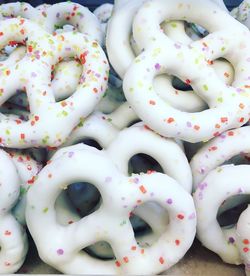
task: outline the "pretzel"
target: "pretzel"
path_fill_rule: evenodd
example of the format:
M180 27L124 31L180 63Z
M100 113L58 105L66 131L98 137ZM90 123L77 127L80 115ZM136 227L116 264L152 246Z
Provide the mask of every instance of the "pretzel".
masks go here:
M107 49L110 61L112 65L121 77L124 78L125 73L134 59L141 52L132 39L132 46L128 38L130 35L133 19L136 12L145 1L127 1L127 4L123 3L122 8L115 11L109 23L107 35ZM164 100L169 102L174 107L183 111L191 112L195 112L203 110L206 108L206 103L192 91L184 92L173 87L171 82L172 78L170 76L166 78L165 74L161 76L156 76L154 83L154 87L157 92ZM185 31L184 23L179 21L171 21L169 24L166 20L161 26L163 31L173 40L186 44L190 44L192 41ZM232 77L231 81L226 76L232 75L232 67L228 63L228 69L223 72L224 79L229 80L230 85L233 79ZM123 55L120 55L118 49L123 49ZM214 69L218 69L216 65Z
M74 131L72 135L65 146L71 145L87 138L93 139L99 143L102 148L106 148L106 152L117 166L121 172L128 175L129 167L129 160L138 153L143 153L155 158L162 167L164 172L178 181L187 191L191 192L192 182L192 178L190 168L182 149L172 140L163 138L149 130L142 124L137 124L120 132L113 126L111 122L105 120L102 114L96 114L90 116L78 131ZM97 192L92 188L77 184L69 189L69 194L76 207L84 214L95 205L98 200ZM146 221L151 227L154 233L161 233L164 228L163 223L155 223L154 212L149 215L150 211L150 205L146 204L143 207L136 210L134 215L138 215ZM154 207L157 211L160 221L167 221L166 215L158 208ZM145 228L146 225L132 219L132 222L136 232L139 227ZM137 159L136 169L141 169L145 166L141 160ZM109 249L104 257L110 257ZM100 255L98 250L94 250L96 255ZM146 168L150 170L154 171L154 167ZM169 158L169 156L175 156L175 158ZM84 190L80 194L80 189ZM86 206L86 200L88 200L88 204ZM141 240L142 244L145 241ZM102 255L104 255L105 250Z
M207 140L229 129L241 126L247 121L248 115L247 99L249 96L247 75L250 68L245 58L248 54L248 32L244 26L236 21L232 17L212 3L208 2L197 3L192 0L169 2L157 0L149 2L140 9L134 20L133 35L139 47L146 49L133 63L126 74L123 85L125 96L139 117L153 129L165 137L176 137L192 143ZM158 96L152 86L152 80L157 75L170 72L191 84L195 89L196 93L208 103L210 109L197 113L188 113L180 111L169 105ZM198 41L194 42L186 46L174 42L161 32L159 26L163 19L181 19L185 16L187 20L204 26L209 30L219 30ZM208 60L213 60L219 57L226 58L233 64L236 73L233 85L228 87L219 80L214 71L207 64ZM236 31L239 39L230 41L222 53L221 49L225 46L222 41L221 47L216 46L222 36L226 42ZM246 48L242 49L242 57L232 58L234 51L240 47L241 43L247 44ZM190 10L195 7L198 13L190 13ZM205 45L209 45L207 52L202 51ZM145 20L143 28L140 27L142 20ZM226 118L226 123L221 123L222 118ZM243 65L245 70L238 72ZM157 13L161 9L161 16ZM216 127L220 123L220 130ZM143 89L143 93L137 93ZM178 5L182 5L180 10ZM195 59L199 63L194 63Z
M241 213L241 214L237 223L236 230L236 245L240 253L242 259L245 265L245 271L247 276L249 276L250 265L249 252L249 240L250 236L249 229L249 219L250 215L249 204L247 208L247 209Z
M228 161L232 160L233 157L240 155L242 156L241 161L244 161L244 158L247 161L244 156L250 153L250 143L249 145L250 128L249 126L245 126L237 129L230 130L213 139L202 146L194 156L191 161L190 164L192 171L193 177L194 189L196 189L199 183L201 183L206 176L207 176L209 172L223 164Z
M249 28L250 28L249 16L250 8L250 1L248 0L243 0L238 7L234 8L231 12L231 15Z
M19 194L19 188L20 180L15 167L9 155L2 150L0 152L1 169L0 178L1 185L0 186L1 191L0 194L0 260L0 274L14 273L20 268L24 261L27 253L28 247L27 239L26 234L24 230L15 219L11 213L11 210L15 204L18 198Z
M202 244L219 255L225 262L233 264L242 264L240 253L235 244L236 238L236 231L235 226L228 228L221 228L218 223L217 218L217 212L221 204L230 197L237 195L249 195L250 191L248 182L249 176L249 165L240 165L236 166L232 165L226 165L217 168L209 173L199 185L194 195L194 200L197 212L197 235Z
M53 161L41 171L35 184L29 191L26 212L27 223L42 259L57 269L65 273L95 273L116 274L121 273L135 274L156 273L163 271L176 263L191 245L195 234L195 211L191 197L172 179L165 175L157 173L149 175L137 175L138 178L134 184L134 177L126 177L117 170L115 166L104 153L86 146L86 150L73 151ZM58 224L56 220L54 206L55 201L62 188L62 183L65 188L77 179L79 181L92 181L102 194L103 203L97 211L79 221L65 227ZM171 227L166 230L156 243L149 248L138 248L128 217L139 198L143 202L156 201L169 211L171 219ZM114 250L116 261L97 261L83 252L77 253L83 248L99 240L107 240ZM166 196L173 200L173 205L166 204ZM62 168L64 166L63 173L58 171L58 167ZM58 239L50 240L55 234ZM96 167L103 168L97 172ZM123 241L119 240L123 236Z
M39 11L37 10L28 3L22 2L17 2L13 3L9 3L0 5L0 19L17 17L20 16L20 17L32 20L36 20L39 16Z
M106 33L107 24L112 14L113 7L114 5L109 3L105 3L96 8L93 13L95 14L101 24L102 31L105 33Z
M103 36L98 19L88 9L81 5L76 3L65 2L61 2L50 6L45 9L40 16L36 21L44 27L47 31L51 33L55 30L55 26L61 26L66 24L70 24L76 27L82 33L89 35L92 39L97 40L102 45Z
M17 203L13 209L13 214L16 218L20 224L25 225L25 213L26 201L26 197L28 190L34 183L36 176L39 172L41 170L42 166L41 164L32 159L30 155L24 154L19 151L10 150L8 153L11 157L15 166L17 171L20 178L20 195Z
M96 42L90 40L85 36L79 33L66 33L62 35L51 36L34 24L23 19L11 19L2 22L0 30L5 34L0 41L1 46L14 37L20 40L27 39L27 47L29 54L19 62L17 66L3 68L3 72L11 72L1 76L1 80L6 85L2 86L3 92L0 101L1 103L11 96L13 92L25 86L30 106L30 120L19 124L11 120L2 120L0 124L1 136L1 142L3 146L23 148L33 146L56 146L62 143L79 121L81 117L87 116L90 113L105 91L107 82L108 66L106 58L102 50ZM50 67L65 57L73 57L76 55L81 62L83 67L82 80L75 93L64 101L56 103L51 88L49 87ZM53 53L51 43L57 48L58 52L52 55L47 53ZM39 44L32 44L39 40ZM83 102L82 97L83 94L85 99ZM49 116L50 120L46 120Z

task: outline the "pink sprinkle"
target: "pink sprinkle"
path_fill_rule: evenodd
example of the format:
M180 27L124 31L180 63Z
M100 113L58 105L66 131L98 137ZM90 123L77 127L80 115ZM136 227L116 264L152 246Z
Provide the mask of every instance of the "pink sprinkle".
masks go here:
M167 201L168 204L172 204L173 202L173 201L170 197Z
M62 249L58 249L57 252L58 255L63 255L64 254L64 250Z
M155 69L158 70L160 70L161 67L159 63L156 63L155 65Z

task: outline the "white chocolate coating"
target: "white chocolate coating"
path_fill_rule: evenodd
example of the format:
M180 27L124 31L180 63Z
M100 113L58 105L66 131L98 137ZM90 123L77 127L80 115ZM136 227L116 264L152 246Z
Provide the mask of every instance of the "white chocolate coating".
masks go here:
M17 203L13 209L13 214L20 224L25 225L26 223L25 217L26 197L28 190L34 183L36 177L39 172L42 168L42 165L37 162L30 157L29 155L21 153L20 151L8 150L8 153L11 157L16 167L16 169L20 178L20 195Z
M177 182L165 175L157 173L149 175L136 175L136 182L134 177L127 177L121 174L103 152L88 147L86 150L74 151L53 161L41 171L35 184L28 192L28 203L26 211L27 223L37 246L40 257L46 262L62 272L78 274L88 273L117 274L122 273L137 274L158 273L165 270L176 263L185 253L194 240L196 220L193 202L189 194L185 192ZM100 191L104 202L97 211L75 223L62 227L56 221L55 216L54 203L61 190L62 182L65 187L76 180L81 181L91 181ZM170 226L154 245L141 251L136 242L128 217L138 199L142 200L142 202L153 201L157 202L171 214ZM112 245L117 261L97 261L83 252L79 253L81 249L98 240L106 240ZM172 204L166 204L166 196L172 198ZM58 168L63 166L63 171L59 173ZM56 237L52 242L50 237ZM103 168L97 171L96 168Z
M194 156L191 161L190 164L192 171L193 176L194 190L197 186L207 176L209 172L218 167L235 156L241 154L243 157L249 153L250 153L250 144L249 140L250 134L250 126L245 126L240 128L227 131L203 145Z
M236 246L235 242L236 238L235 227L229 228L221 228L216 218L218 210L221 204L228 198L235 195L246 195L250 193L249 182L249 165L238 165L240 166L226 165L218 168L210 172L203 181L199 184L195 193L194 194L194 198L197 214L197 235L202 244L219 255L225 262L233 264L241 264L242 262L239 251Z
M96 8L93 13L95 14L101 24L102 31L105 33L106 33L107 24L112 14L113 8L114 5L109 3L105 3Z
M165 1L157 0L149 2L141 7L134 20L133 33L137 44L145 50L132 64L126 74L123 84L125 96L139 117L153 129L162 135L168 137L176 137L192 143L207 140L229 129L241 126L247 121L249 108L248 100L249 96L248 88L250 69L247 57L250 49L248 49L250 36L249 31L225 12L210 2L199 2L191 0L170 2L168 6ZM209 109L196 113L182 112L169 105L158 96L152 85L154 77L164 73L170 73L177 76L194 87L195 92L207 102ZM159 24L165 19L182 19L183 17L205 26L209 31L218 30L218 33L212 33L203 39L192 43L187 46L173 41L160 31ZM235 78L233 86L226 86L217 76L208 64L209 60L217 59L218 57L227 58L233 66L235 71ZM219 131L216 127L221 118L227 118L227 123L222 124ZM234 51L242 47L239 55ZM229 39L237 34L237 40ZM198 12L188 12L195 8ZM144 28L140 27L143 20ZM224 38L222 41L219 34Z
M11 210L15 204L18 198L20 190L20 180L13 162L8 154L1 150L0 153L0 160L1 164L0 171L0 183L1 181L0 190L0 234L0 274L8 274L16 272L20 268L24 261L27 253L28 247L27 239L26 234L24 230L21 225L17 222L11 213Z
M108 64L104 53L98 44L87 37L79 33L68 33L52 36L45 32L34 24L23 19L9 19L1 23L0 30L6 34L0 38L0 46L3 45L14 37L19 40L27 37L28 41L27 45L28 53L18 64L19 66L10 66L5 67L3 62L3 72L1 78L5 84L2 88L3 92L0 98L1 103L11 96L13 92L25 85L29 101L30 111L30 117L29 121L18 124L14 121L9 119L2 120L0 124L2 146L25 148L32 146L57 146L62 143L72 130L78 123L81 118L86 116L91 113L95 106L101 98L106 89L108 69ZM51 66L57 63L58 60L76 55L81 62L83 67L82 80L74 94L64 101L56 102L50 84L50 78ZM58 52L53 52L54 46ZM39 44L34 44L35 41L39 41ZM16 28L11 27L13 23Z
M236 244L239 251L242 259L243 259L245 266L245 271L247 276L249 276L250 274L250 254L249 249L250 229L250 209L249 204L247 208L247 209L241 213L241 214L237 223L236 232Z

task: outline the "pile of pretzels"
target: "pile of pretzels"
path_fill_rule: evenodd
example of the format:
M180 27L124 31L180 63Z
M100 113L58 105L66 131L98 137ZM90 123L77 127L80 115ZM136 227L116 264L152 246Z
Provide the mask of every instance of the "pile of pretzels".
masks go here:
M0 268L0 274L17 272L25 260L28 249L28 230L42 260L62 273L73 274L146 275L164 272L182 259L197 237L205 247L219 255L224 262L237 265L245 264L246 273L250 273L250 206L250 141L250 22L250 1L243 1L239 7L229 13L222 0L118 0L113 4L103 4L92 13L88 8L73 2L65 2L35 7L23 2L0 5Z

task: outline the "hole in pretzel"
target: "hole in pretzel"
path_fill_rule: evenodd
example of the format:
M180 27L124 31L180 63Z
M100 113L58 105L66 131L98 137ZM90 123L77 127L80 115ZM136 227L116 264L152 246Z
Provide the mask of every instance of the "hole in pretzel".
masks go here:
M133 174L131 173L136 173L136 174L144 172L145 173L149 172L150 171L155 171L163 173L163 170L160 164L152 157L148 155L143 153L139 153L131 157L129 161L128 170L129 175Z
M99 191L95 186L90 183L86 182L80 182L78 183L73 183L69 185L67 190L67 194L72 204L75 208L80 216L83 217L90 215L90 214L99 209L102 199L101 200L101 195Z
M234 156L223 163L223 165L227 165L231 164L238 165L246 165L244 164L249 165L250 163L250 153L241 153L239 154Z
M51 71L52 69L51 75L52 89L54 93L55 99L58 102L62 101L66 99L70 96L76 91L77 87L81 80L82 71L82 67L80 62L79 59L75 58L68 58L62 60L56 64L52 66Z
M237 195L230 197L223 202L220 207L217 214L217 220L220 226L223 227L228 228L232 228L237 222L241 213L245 210L250 202L250 195L243 194L241 195Z
M138 206L135 206L134 210L131 213L130 217L130 221L134 231L135 238L138 244L141 248L145 248L149 247L155 243L166 230L169 224L168 213L165 208L161 207L162 206L155 202L148 202L141 204L138 201Z
M29 120L29 112L24 108L20 106L6 102L0 108L0 113L5 115L6 117L12 119L10 120L15 120L17 124L19 124L23 122L25 122Z
M94 258L104 260L110 260L115 259L114 253L112 247L108 242L104 241L100 241L83 249L84 252L89 253L87 254Z
M138 209L142 210L147 204L147 211L151 206L150 217L147 218L152 220L152 217L159 218L155 221L151 220L151 224L156 223L162 224L158 228L156 233L147 222L140 217L140 215L135 215L132 211L130 218L130 222L132 226L134 231L134 235L138 245L142 249L149 247L158 240L161 235L165 231L168 224L168 216L166 211L158 204L154 202L148 202L137 207L134 209ZM94 244L83 249L83 251L87 253L92 257L97 259L106 260L110 260L115 259L114 253L111 245L105 241L101 241ZM147 212L146 216L149 214Z
M77 140L73 143L76 144L82 143L84 144L95 148L99 150L102 150L102 148L100 144L95 140L91 138L85 138L83 139Z
M58 34L62 33L75 31L77 28L74 26L66 22L59 22L59 23L54 25L54 33Z

